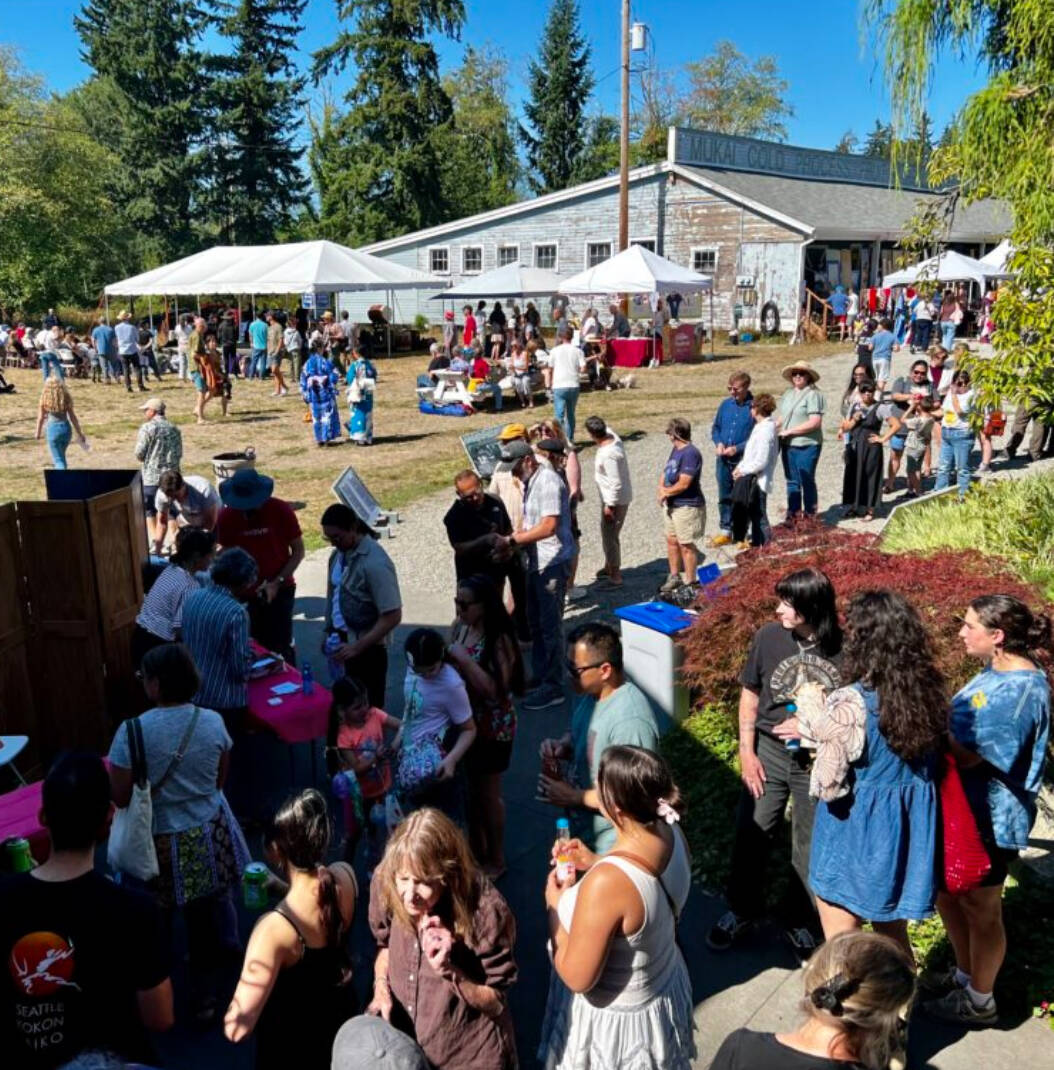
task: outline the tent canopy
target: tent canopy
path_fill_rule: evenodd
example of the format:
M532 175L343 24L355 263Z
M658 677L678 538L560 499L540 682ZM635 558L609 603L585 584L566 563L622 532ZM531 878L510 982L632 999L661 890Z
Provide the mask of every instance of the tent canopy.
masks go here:
M321 240L268 246L217 246L155 269L104 287L107 295L288 294L312 291L393 290L440 287L442 280L413 269L328 241Z
M550 295L561 291L562 279L555 272L527 267L519 263L511 263L466 280L453 287L435 295L432 300L450 299L521 298Z
M925 281L947 282L972 280L983 286L986 278L1001 274L983 262L954 251L946 251L937 257L933 257L885 276L882 283L885 288Z
M1009 240L1005 239L992 250L980 258L980 262L990 269L990 274L999 277L1008 277L1007 264L1013 252Z
M662 257L638 245L632 246L595 266L563 280L560 291L565 294L609 295L626 294L666 294L708 291L712 288L712 278L695 272Z

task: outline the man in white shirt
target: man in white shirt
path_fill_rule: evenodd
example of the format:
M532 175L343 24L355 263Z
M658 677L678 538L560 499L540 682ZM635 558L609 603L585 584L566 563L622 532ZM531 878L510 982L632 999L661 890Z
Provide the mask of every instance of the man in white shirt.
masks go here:
M186 381L188 377L188 344L193 328L191 316L183 315L175 327L174 333L177 347L177 372L180 380Z
M548 363L552 370L551 388L553 393L554 415L560 421L569 441L574 441L575 421L575 411L580 390L580 376L586 369L586 359L582 349L570 343L574 331L568 323L562 322L557 330L558 344L549 351Z
M601 499L601 533L605 564L597 574L599 586L617 588L623 585L621 573L620 533L632 498L632 489L628 464L621 438L598 416L590 416L585 423L586 429L597 448L595 458L595 479Z
M154 505L157 511L157 521L153 546L154 552L160 554L170 522L174 526L193 526L209 531L214 529L221 504L217 490L203 477L190 475L184 476L177 470L167 470L160 474Z

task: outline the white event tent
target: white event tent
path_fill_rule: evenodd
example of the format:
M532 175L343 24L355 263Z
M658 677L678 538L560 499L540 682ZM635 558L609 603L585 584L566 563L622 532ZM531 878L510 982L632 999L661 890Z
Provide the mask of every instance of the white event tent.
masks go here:
M888 288L900 285L908 285L919 281L942 282L975 280L983 288L986 278L998 276L1004 273L981 261L957 252L949 250L941 254L887 275L882 280L883 287Z
M1008 276L1007 265L1013 251L1008 239L1004 239L992 250L980 258L980 263L984 264L989 267L996 276L1001 277Z
M635 294L655 294L662 296L677 293L712 291L712 277L700 274L673 262L639 245L633 245L597 265L563 280L560 292L567 294L602 295Z
M551 295L562 291L563 279L554 272L525 266L519 263L511 263L471 278L434 296L431 300L505 298L522 298Z

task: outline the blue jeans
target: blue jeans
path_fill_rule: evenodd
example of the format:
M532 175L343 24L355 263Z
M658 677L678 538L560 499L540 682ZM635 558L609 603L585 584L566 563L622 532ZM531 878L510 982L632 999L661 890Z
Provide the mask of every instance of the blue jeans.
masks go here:
M547 694L562 695L565 651L563 633L563 617L568 571L567 561L552 564L540 571L529 568L526 575L528 624L532 640L532 671L536 687Z
M49 415L45 427L45 436L52 458L55 469L67 470L66 453L72 437L72 429L69 420Z
M64 379L64 373L61 362L57 355L53 351L45 350L40 353L39 361L42 372L43 378L47 379L51 370L54 370L60 379Z
M782 462L786 485L788 514L792 516L801 513L804 505L804 512L811 515L817 513L818 499L815 475L821 449L819 444L798 446L787 446L782 449Z
M957 472L957 484L959 501L964 498L970 483L970 456L974 439L974 432L968 429L942 428L938 473L934 491L943 490L950 486L952 469Z
M248 374L247 378L264 378L267 361L267 353L266 349L253 349L251 352Z
M503 405L503 397L500 385L493 383L484 383L479 385L477 389L480 394L491 393L494 399L494 404L495 412L501 412Z
M734 480L731 474L742 458L741 452L733 456L716 456L716 477L718 489L719 519L719 526L721 534L732 535L732 492Z
M943 347L950 352L954 344L956 331L956 324L949 321L941 321L940 328Z
M553 390L554 416L559 419L567 435L569 441L573 441L575 428L575 411L580 391L578 387L571 388L559 388Z

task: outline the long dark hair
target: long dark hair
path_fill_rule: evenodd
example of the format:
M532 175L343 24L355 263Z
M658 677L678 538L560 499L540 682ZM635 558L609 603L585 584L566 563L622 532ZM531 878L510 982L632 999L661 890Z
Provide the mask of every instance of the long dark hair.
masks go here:
M323 928L327 935L327 946L336 946L340 941L344 929L334 877L325 865L326 854L330 843L331 827L325 800L317 790L310 788L286 800L272 817L266 830L265 841L280 858L288 874L293 869L316 874L319 878L318 905Z
M990 630L1003 630L1004 638L1002 649L1006 653L1031 659L1033 652L1042 650L1049 651L1051 644L1051 620L1044 614L1034 614L1025 603L1010 595L993 594L981 596L969 603L984 627Z
M513 620L504 605L498 588L486 575L476 574L457 581L458 590L467 589L483 607L481 626L483 635L483 647L480 658L480 665L493 679L500 680L500 667L498 661L498 649L503 636L507 638L506 649L512 656L512 668L509 686L513 694L522 695L525 688L525 672L523 660Z
M914 607L899 594L886 590L870 590L857 593L849 603L846 616L847 627L842 675L845 679L862 682L877 691L879 708L879 727L891 749L904 760L912 762L940 748L946 725L947 698L944 677L937 665L930 637Z
M875 374L872 362L867 358L861 358L856 361L851 370L847 387L843 395L843 405L846 404L854 389L857 385L855 378L855 373L858 368L864 368L866 373L865 376L865 381L875 381Z
M667 763L659 754L645 748L629 745L611 745L602 752L597 775L597 788L600 800L610 815L616 808L643 825L659 820L658 808L661 799L679 814L683 809L683 800Z
M789 604L814 632L820 650L828 656L837 654L842 648L842 630L838 621L833 583L825 573L815 568L806 568L789 573L777 582L775 590L779 598Z

